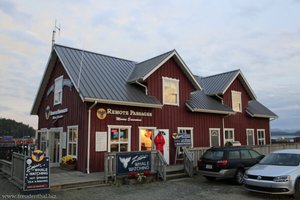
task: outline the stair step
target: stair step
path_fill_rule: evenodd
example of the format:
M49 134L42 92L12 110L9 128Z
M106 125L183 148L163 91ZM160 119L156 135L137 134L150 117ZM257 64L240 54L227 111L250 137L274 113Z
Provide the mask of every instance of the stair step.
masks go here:
M175 173L173 174L167 174L167 178L166 176L167 180L177 179L189 177L188 176L186 173Z

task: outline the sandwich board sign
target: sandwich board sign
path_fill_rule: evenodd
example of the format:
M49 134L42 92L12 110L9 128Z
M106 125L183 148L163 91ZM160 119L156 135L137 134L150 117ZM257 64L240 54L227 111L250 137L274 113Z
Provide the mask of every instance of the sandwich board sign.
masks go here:
M24 164L24 171L23 188L23 192L26 193L42 194L49 193L50 191L50 178L49 161L49 157L46 157L43 151L39 150L34 150L31 156L29 157L25 157Z

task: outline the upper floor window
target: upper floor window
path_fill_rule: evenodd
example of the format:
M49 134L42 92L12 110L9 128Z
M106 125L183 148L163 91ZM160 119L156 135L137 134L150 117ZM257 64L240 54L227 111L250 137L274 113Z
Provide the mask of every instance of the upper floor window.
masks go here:
M63 83L63 76L61 76L55 79L54 92L54 105L57 105L62 103L62 99Z
M232 91L232 109L236 112L242 112L242 105L241 92L236 91Z
M165 77L163 77L163 104L172 105L179 105L179 81L178 79L174 79Z

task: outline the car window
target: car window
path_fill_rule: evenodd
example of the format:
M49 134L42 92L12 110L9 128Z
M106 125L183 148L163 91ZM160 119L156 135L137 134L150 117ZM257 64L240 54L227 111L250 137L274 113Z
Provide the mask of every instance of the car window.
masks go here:
M298 166L300 162L300 155L298 154L279 153L278 153L272 153L268 155L263 159L259 162L259 164L266 165L273 165L290 166Z
M228 153L228 159L240 159L240 151L238 150L230 150Z
M252 158L248 150L241 150L241 158L244 159L251 159Z
M252 158L257 158L261 156L260 154L255 151L251 150L249 150L250 155L251 153Z
M203 156L204 159L215 160L219 160L223 159L224 151L212 150L207 150Z

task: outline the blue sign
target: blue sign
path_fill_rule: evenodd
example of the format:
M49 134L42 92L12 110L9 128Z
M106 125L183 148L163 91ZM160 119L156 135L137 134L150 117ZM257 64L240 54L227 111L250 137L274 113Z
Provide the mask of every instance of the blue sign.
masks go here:
M39 191L43 190L47 190L47 192L50 188L50 177L49 162L49 158L45 156L43 152L39 150L35 150L32 155L31 157L27 157L25 158L24 169L24 176L23 191L34 191L39 190Z
M121 152L116 154L116 160L117 158L116 165L116 174L119 175L126 175L131 172L134 171L140 173L144 172L145 171L151 171L151 152Z

